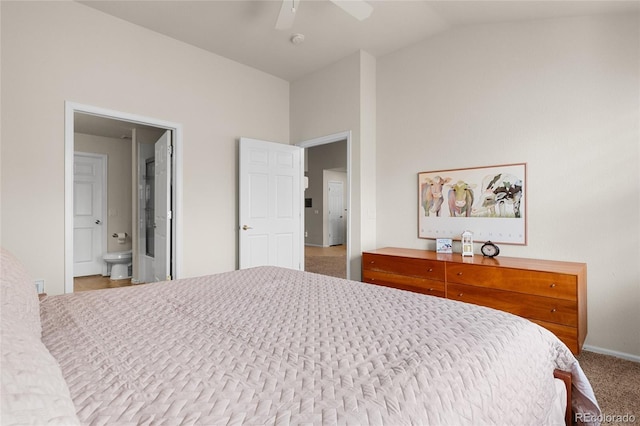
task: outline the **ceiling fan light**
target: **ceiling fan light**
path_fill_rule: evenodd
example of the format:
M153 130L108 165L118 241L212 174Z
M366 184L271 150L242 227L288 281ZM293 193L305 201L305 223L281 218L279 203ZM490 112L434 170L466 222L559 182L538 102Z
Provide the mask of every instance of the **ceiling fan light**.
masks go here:
M291 43L295 45L301 44L305 39L305 38L304 34L296 33L292 35L290 39Z

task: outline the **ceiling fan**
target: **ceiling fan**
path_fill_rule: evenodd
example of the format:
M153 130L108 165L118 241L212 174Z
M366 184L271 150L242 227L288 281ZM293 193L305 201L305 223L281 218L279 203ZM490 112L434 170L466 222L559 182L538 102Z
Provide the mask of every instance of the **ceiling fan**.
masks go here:
M369 17L373 9L371 5L364 0L328 0L355 18L361 21ZM282 4L275 28L279 30L289 29L293 26L294 18L300 2L300 0L283 0Z

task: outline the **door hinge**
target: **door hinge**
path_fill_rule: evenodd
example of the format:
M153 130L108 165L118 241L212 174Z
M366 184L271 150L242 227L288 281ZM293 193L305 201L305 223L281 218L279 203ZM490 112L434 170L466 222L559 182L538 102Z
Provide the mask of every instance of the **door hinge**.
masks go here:
M170 156L174 155L173 154L173 145L168 145L167 147L169 157Z
M170 220L172 219L172 212L170 209L167 213L167 219Z

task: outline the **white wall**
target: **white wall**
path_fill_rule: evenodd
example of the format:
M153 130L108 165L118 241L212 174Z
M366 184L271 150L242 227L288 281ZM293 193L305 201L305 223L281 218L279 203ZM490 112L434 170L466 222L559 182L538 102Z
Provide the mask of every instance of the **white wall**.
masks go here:
M640 23L637 16L573 18L471 27L448 32L378 60L377 245L434 249L434 241L417 239L417 172L521 162L527 162L528 246L501 246L502 255L586 262L588 266L588 345L640 356L640 133L639 129L640 99Z
M283 80L109 16L76 2L3 2L1 6L2 113L2 219L2 245L22 259L33 276L45 279L45 290L51 294L63 293L64 268L64 102L69 101L183 124L183 176L184 276L190 276L235 269L236 265L237 199L237 180L237 138L244 136L289 143L289 84Z

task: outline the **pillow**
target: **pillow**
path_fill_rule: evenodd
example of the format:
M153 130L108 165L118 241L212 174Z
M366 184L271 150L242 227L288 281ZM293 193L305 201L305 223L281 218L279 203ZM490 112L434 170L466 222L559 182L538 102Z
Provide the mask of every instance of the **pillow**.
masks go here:
M40 306L38 297L34 282L30 277L23 265L19 262L15 256L8 251L2 248L0 254L0 278L1 286L0 301L1 317L3 325L7 319L16 319L23 323L26 327L26 331L34 335L39 339L41 335Z
M0 363L2 367L0 421L3 426L16 425L75 425L80 424L68 388L58 364L39 337L33 335L19 319L3 317L0 334L2 339Z
M0 249L0 273L1 291L0 298L1 320L0 327L1 349L1 392L0 425L40 425L49 424L72 425L79 424L68 388L58 364L41 340L40 304L34 283L21 263L8 250Z

